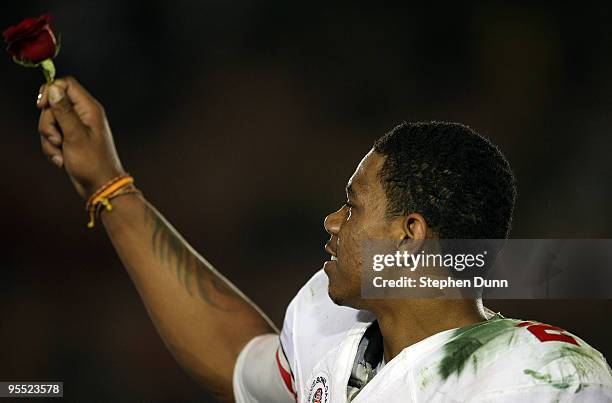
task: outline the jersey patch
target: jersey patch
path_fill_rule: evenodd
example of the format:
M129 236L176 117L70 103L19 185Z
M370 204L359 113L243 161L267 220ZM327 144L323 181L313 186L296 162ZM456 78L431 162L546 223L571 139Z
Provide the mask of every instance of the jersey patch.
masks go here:
M324 372L319 372L314 378L312 382L308 396L308 403L329 403L329 376Z

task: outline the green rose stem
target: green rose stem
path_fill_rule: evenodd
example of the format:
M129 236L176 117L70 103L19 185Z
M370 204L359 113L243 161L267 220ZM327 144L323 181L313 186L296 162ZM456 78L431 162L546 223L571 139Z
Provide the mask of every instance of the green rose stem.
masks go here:
M56 70L53 62L51 58L46 59L39 63L34 63L17 59L18 58L13 58L14 62L22 66L31 68L36 67L41 67L47 83L50 84L52 83L56 74Z
M53 62L52 59L46 59L40 63L40 67L41 67L47 83L50 84L53 82L56 72L56 70Z

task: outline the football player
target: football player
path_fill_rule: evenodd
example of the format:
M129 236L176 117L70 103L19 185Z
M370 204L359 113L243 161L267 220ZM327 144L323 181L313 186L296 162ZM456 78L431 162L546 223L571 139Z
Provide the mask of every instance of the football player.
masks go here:
M360 291L361 244L372 239L419 241L430 239L499 239L508 237L516 194L514 175L497 146L462 124L438 122L401 124L375 142L347 183L347 202L324 220L330 239L325 248L331 258L295 296L288 308L280 335L264 314L189 245L131 183L109 194L109 185L127 177L114 146L112 135L102 107L74 78L67 77L42 88L37 104L41 111L39 126L43 151L52 163L65 170L80 195L94 204L102 193L109 195L98 217L136 286L162 338L182 366L212 394L222 401L274 403L291 402L423 402L612 401L612 373L603 356L580 338L558 327L531 321L510 319L483 309L480 299L364 299Z

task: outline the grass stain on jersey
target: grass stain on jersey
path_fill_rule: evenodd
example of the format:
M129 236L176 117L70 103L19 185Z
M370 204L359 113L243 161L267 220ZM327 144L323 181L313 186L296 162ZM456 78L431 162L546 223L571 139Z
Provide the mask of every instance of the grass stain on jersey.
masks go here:
M460 375L471 357L475 370L477 370L478 364L478 359L473 354L487 344L501 335L509 331L514 329L516 320L506 319L500 315L496 315L495 317L485 322L457 329L455 334L451 339L444 347L444 356L440 364L438 372L444 381L453 374Z
M558 389L567 389L571 384L574 379L571 375L566 378L564 378L560 381L553 381L553 380L550 374L542 374L536 371L528 369L524 369L526 370L522 371L526 374L539 381L544 382Z
M564 358L570 360L574 365L579 375L582 376L586 375L597 367L601 366L601 359L596 354L594 350L587 349L579 347L567 346L563 346L556 352L551 353L549 359L560 359Z
M595 350L588 348L569 346L564 346L559 349L548 354L546 360L550 362L561 359L569 361L575 370L574 374L570 374L562 379L560 383L568 381L576 385L575 393L579 392L583 389L588 386L584 381L590 373L602 368L608 370L601 358ZM551 386L556 387L554 383L551 383Z
M419 373L419 380L420 378L419 385L421 389L426 389L432 379L430 369L430 367L424 367Z
M485 357L481 354L495 353L491 348L503 348L501 344L510 348L519 340L516 333L517 329L516 325L522 321L514 319L505 319L502 315L497 315L491 319L485 322L457 329L452 337L443 347L444 355L438 367L438 373L442 380L447 380L453 373L459 377L466 367L471 367L475 373L482 367ZM572 388L574 393L578 393L588 387L588 379L593 372L602 371L612 373L605 360L598 351L585 344L581 346L567 345L561 345L547 352L541 359L539 372L533 369L522 370L524 374L539 382L560 390ZM564 375L554 377L541 369L557 361L566 371ZM487 348L493 340L496 347Z
M556 350L550 352L545 356L544 361L547 365L557 360L566 360L575 371L564 376L560 379L555 379L549 374L544 374L527 368L523 372L538 381L543 382L557 389L566 389L573 385L577 386L573 393L578 393L589 385L584 382L590 373L601 367L605 367L595 350L572 346L564 346Z

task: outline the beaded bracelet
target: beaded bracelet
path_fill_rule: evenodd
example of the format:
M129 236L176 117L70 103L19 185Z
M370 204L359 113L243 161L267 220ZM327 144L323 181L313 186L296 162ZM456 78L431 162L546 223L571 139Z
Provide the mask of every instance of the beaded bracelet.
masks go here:
M93 228L95 224L95 218L98 214L100 205L104 207L109 211L112 211L112 206L109 200L114 197L118 196L122 194L127 194L126 187L130 185L134 182L134 178L126 173L116 177L101 187L91 195L86 204L86 210L89 215L89 221L87 225L88 228ZM138 190L134 189L129 192L130 193L135 193L133 190Z
M128 185L109 195L105 199L107 200L107 204L104 204L104 202L98 203L95 208L95 217L99 219L101 211L105 208L109 211L112 211L112 204L110 204L110 200L116 197L129 194L142 194L142 192L136 188Z

